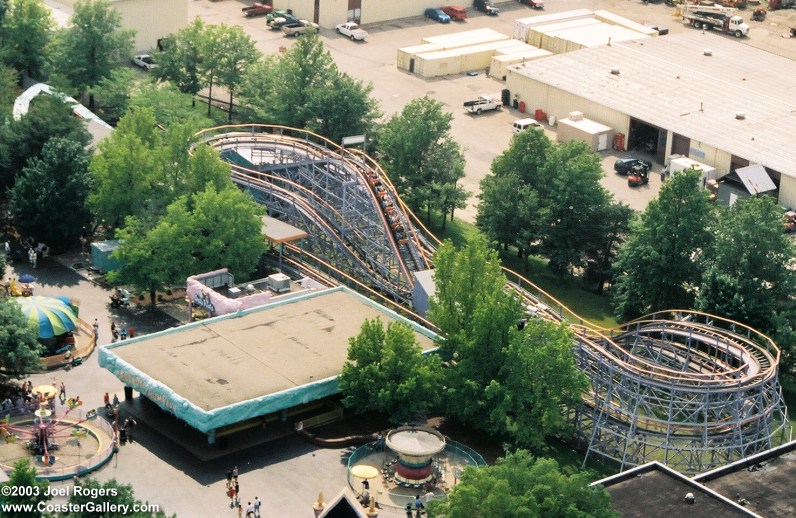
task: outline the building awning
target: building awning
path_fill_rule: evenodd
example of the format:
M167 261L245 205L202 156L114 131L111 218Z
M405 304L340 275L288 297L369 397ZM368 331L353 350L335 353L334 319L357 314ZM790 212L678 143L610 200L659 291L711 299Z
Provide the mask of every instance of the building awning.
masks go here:
M775 185L762 165L751 165L746 167L740 168L735 171L749 193L754 195L776 190Z
M308 232L269 216L262 216L262 234L270 241L276 243L282 243L289 242L304 238L308 236Z

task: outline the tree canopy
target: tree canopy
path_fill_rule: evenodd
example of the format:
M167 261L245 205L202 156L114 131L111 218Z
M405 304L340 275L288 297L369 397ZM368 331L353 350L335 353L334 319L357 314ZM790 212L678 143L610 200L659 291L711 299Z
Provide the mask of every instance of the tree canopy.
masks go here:
M129 59L132 54L134 31L121 28L121 17L108 0L78 0L74 7L74 11L68 28L60 30L56 39L56 55L54 62L56 68L82 96L88 91L89 95L88 109L94 110L94 96L89 89L96 86L103 80L110 77L113 70Z
M676 175L663 185L657 199L652 200L637 222L633 222L629 239L620 248L614 266L615 283L613 301L617 318L624 321L643 315L655 310L689 308L693 307L696 291L702 280L702 262L705 251L712 247L714 221L713 209L708 200L708 192L699 188L700 172L687 170Z
M39 157L32 157L17 179L9 194L11 205L11 212L17 228L23 235L33 236L39 241L48 244L55 253L59 252L78 242L82 229L90 227L92 219L86 202L92 182L88 173L89 153L81 145L61 138L55 137L46 142Z
M30 103L29 112L18 120L12 121L8 124L0 126L0 190L4 190L14 185L16 175L25 167L30 159L38 156L47 141L54 137L58 137L82 146L90 144L91 136L85 128L82 120L72 115L70 107L63 103L61 99L47 95L40 95Z
M441 370L439 358L435 355L424 356L409 326L398 322L390 322L386 329L379 318L364 321L358 335L349 339L348 356L339 379L339 384L345 406L358 412L375 411L385 414L395 423L406 422L417 414L425 414L438 403L441 390Z
M444 208L439 205L441 191L447 187L453 191L446 194L446 199L455 200L453 208L461 208L465 204L467 192L457 184L464 176L465 161L462 150L450 134L452 114L443 112L441 103L426 97L409 101L400 114L395 114L381 127L378 144L378 153L386 170L401 195L411 208L418 210L425 209L429 220L431 210ZM447 216L448 210L442 210L443 217Z
M173 35L165 39L163 45L163 51L158 56L158 67L153 70L153 74L158 78L168 80L182 92L191 95L192 105L195 105L195 95L206 85L206 79L202 63L207 44L208 32L207 26L198 16L189 24Z
M182 196L169 205L164 216L152 224L134 216L127 218L125 227L116 234L122 242L113 255L123 264L122 268L108 274L111 282L133 285L136 289L150 293L154 305L156 290L183 283L188 276L225 267L238 278L248 279L265 248L261 233L263 208L229 182L226 188L219 190L209 182L203 192Z
M372 85L363 83L340 71L317 34L303 34L285 53L267 56L247 69L239 93L240 98L251 112L251 119L256 122L306 129L315 132L339 144L344 136L372 133L377 119L381 116L377 101L371 98Z
M604 270L606 262L610 263L616 251L616 242L623 240L625 235L621 230L625 228L632 212L618 208L611 196L600 183L603 173L599 157L583 142L574 141L561 144L552 144L541 129L528 129L515 135L508 149L492 162L492 172L482 180L480 200L476 222L491 241L506 249L515 245L526 263L530 255L539 253L547 258L549 268L560 275L572 273L590 266L600 289L605 280ZM606 232L614 230L609 244L604 241Z
M4 491L2 500L4 504L10 504L3 511L3 516L9 518L28 518L32 515L30 511L22 511L13 509L14 504L22 506L32 505L35 509L40 502L48 502L52 497L46 494L50 483L46 480L36 480L37 473L36 468L27 457L14 462L14 470L10 473L8 482L0 484L1 487L30 488L29 490L10 491L7 497Z
M775 315L792 294L796 279L791 265L796 255L796 247L793 242L782 230L782 213L772 197L762 196L741 200L720 213L713 242L706 255L704 276L695 303L697 309L739 321L765 332L773 331Z
M54 23L47 8L42 0L9 0L8 9L0 25L2 48L0 56L4 62L28 77L39 78L48 55L48 44L53 34Z
M431 518L612 518L620 515L610 508L610 495L602 486L590 487L589 473L580 473L568 476L561 472L555 460L544 458L534 458L526 451L520 450L501 459L493 466L478 468L469 467L465 469L458 483L444 500L431 502L428 511Z
M38 327L30 322L23 314L19 305L12 297L0 298L0 355L2 368L0 372L0 380L4 380L10 377L15 378L22 377L33 372L40 370L42 366L40 357L43 347L38 341Z

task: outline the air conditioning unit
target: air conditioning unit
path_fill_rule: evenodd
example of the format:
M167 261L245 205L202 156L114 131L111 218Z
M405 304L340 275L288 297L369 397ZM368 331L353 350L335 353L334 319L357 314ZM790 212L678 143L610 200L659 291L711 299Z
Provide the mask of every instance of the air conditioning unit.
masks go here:
M266 280L267 287L273 292L277 293L281 293L290 291L290 279L286 274L278 273L268 276Z
M569 113L569 119L572 121L578 121L583 120L583 112L579 111L574 111Z

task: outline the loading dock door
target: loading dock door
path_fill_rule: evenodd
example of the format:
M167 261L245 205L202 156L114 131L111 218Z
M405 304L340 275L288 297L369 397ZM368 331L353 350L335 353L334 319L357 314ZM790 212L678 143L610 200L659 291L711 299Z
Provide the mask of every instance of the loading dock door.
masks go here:
M678 154L687 157L689 156L690 144L690 138L674 133L672 141L672 149L671 154Z

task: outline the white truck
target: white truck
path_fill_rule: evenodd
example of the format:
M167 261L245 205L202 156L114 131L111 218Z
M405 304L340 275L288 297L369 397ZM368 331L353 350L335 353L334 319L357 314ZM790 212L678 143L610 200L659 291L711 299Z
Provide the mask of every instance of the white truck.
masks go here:
M500 110L502 109L502 104L499 100L487 95L480 95L477 99L464 102L463 104L465 111L479 115L483 112L487 111Z
M363 41L369 35L365 30L361 29L357 23L353 22L347 22L342 24L338 24L335 29L337 33L349 37L353 42L354 40Z
M743 21L742 17L735 14L735 9L730 7L725 7L718 5L685 4L682 8L682 14L683 20L689 23L696 28L702 28L708 30L713 29L732 34L739 38L747 35L750 27Z

